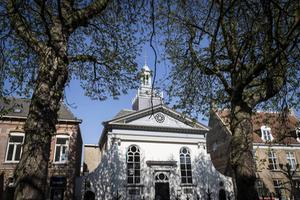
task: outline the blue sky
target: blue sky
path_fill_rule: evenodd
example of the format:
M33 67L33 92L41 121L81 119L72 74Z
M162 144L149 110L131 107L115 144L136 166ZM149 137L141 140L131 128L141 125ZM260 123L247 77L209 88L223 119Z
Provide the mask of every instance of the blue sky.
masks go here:
M84 90L80 86L80 82L77 80L72 80L69 86L65 89L66 101L72 106L69 106L71 110L77 118L82 119L81 130L84 144L97 144L103 128L102 123L104 121L110 120L112 118L122 109L131 109L131 103L136 94L137 90L131 90L125 95L121 95L118 100L114 100L111 98L109 98L104 101L100 101L92 100L88 97L84 95ZM154 55L152 50L149 46L145 46L140 56L137 61L140 69L141 69L145 62L145 55L146 57L147 64L152 71L154 68ZM160 62L157 66L157 82L156 86L162 87L162 81L159 79L163 79L167 76L168 70L168 63ZM158 54L161 55L161 53L158 49Z
M103 128L102 123L104 121L110 120L114 116L116 115L118 111L124 108L131 109L131 99L135 96L135 91L131 91L126 95L120 96L118 100L113 100L111 97L104 101L100 101L92 100L88 97L84 95L84 90L80 86L79 80L73 80L70 85L70 86L65 89L66 94L67 98L68 104L73 105L69 107L76 117L82 120L81 129L84 144L97 144Z
M110 98L104 101L92 100L88 97L84 95L84 90L82 89L78 80L72 80L69 86L65 88L66 100L71 106L69 107L76 117L82 120L81 129L84 144L97 144L101 135L103 127L102 122L112 119L120 110L125 109L131 109L131 104L132 100L135 96L137 91L133 90L128 91L128 94L119 96L119 99L117 100ZM147 63L151 70L155 69L154 68L154 57L152 49L146 46L137 61L139 65L139 69L141 69L145 62L145 55L147 55ZM157 64L156 83L155 87L162 87L164 82L160 79L165 79L168 74L168 63L161 62ZM207 125L207 121L201 120L202 118L201 115L198 119L202 123ZM161 56L161 51L157 53ZM299 112L297 112L297 116L299 116Z

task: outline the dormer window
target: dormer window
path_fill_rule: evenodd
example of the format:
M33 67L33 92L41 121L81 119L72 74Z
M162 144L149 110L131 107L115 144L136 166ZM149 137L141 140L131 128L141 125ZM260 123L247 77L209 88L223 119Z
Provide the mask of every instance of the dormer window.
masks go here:
M21 113L22 111L22 109L18 107L16 108L14 108L13 112L16 113Z
M296 128L296 137L298 142L300 142L300 128Z
M262 136L262 140L266 142L268 141L272 141L273 139L273 137L271 133L271 128L266 126L262 126L261 129Z

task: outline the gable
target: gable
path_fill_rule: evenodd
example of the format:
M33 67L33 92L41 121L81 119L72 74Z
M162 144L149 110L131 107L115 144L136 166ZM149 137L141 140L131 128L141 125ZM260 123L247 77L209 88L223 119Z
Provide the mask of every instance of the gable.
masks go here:
M267 141L262 140L262 127L269 127L273 138L275 143L282 144L298 144L299 142L296 138L296 130L299 125L299 121L296 116L292 113L288 113L285 116L284 113L276 112L267 112L259 111L252 115L253 135L253 143L264 143ZM218 111L215 113L218 117L220 121L223 125L227 127L227 129L231 135L229 128L230 120L229 115L230 113L228 109L224 109L226 110Z
M118 125L122 124L126 125L156 127L172 128L187 129L197 129L208 130L208 128L204 125L196 121L184 116L169 108L165 106L161 105L157 106L152 109L151 108L135 112L110 121L108 123L113 125L114 124L118 124Z
M135 120L131 121L130 120L127 124L133 125L156 126L164 127L183 128L194 128L162 112L156 112L158 113L151 114Z

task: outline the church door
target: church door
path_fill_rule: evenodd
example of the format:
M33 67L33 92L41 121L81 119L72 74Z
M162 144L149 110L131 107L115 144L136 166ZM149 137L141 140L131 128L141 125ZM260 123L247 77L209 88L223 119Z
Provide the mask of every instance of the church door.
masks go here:
M155 183L155 200L170 200L169 187L169 183Z
M168 176L164 173L163 172L156 174L155 179L155 200L170 200L169 182Z

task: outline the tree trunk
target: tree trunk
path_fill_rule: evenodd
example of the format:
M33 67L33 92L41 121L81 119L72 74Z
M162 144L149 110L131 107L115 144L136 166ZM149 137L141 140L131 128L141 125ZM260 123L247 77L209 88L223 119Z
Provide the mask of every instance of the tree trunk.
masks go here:
M25 141L23 147L23 151L21 159L15 171L16 181L16 189L14 198L18 200L21 199L46 199L46 191L48 172L48 167L50 152L51 138L56 131L57 115L60 106L60 102L66 82L68 77L67 64L64 60L52 51L48 50L44 57L40 56L40 62L39 73L33 95L31 101L28 118L27 119L24 127L25 133Z
M232 139L230 145L231 151L230 160L234 174L236 183L237 193L237 200L254 200L258 199L258 195L256 191L255 184L256 177L255 172L255 164L253 152L253 136L252 134L253 130L251 118L252 112L250 108L247 105L232 103L231 118L230 128L232 133Z

